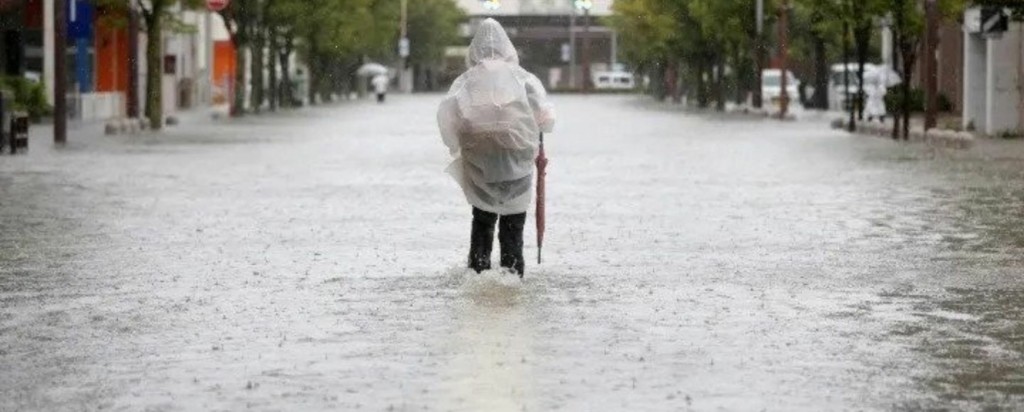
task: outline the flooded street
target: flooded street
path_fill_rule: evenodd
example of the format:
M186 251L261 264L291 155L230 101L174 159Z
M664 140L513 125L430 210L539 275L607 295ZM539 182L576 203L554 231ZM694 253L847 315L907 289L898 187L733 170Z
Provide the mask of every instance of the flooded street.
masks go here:
M219 124L200 119L157 135L81 138L59 152L37 138L28 156L0 157L0 410L566 410L1024 410L1024 142L982 140L970 151L955 151L829 131L827 119L786 122L684 112L637 97L555 96L560 123L546 139L549 164L544 264L537 266L532 213L528 218L525 281L498 272L466 273L471 213L459 188L444 171L449 159L433 118L440 95L396 96L383 106L363 101Z

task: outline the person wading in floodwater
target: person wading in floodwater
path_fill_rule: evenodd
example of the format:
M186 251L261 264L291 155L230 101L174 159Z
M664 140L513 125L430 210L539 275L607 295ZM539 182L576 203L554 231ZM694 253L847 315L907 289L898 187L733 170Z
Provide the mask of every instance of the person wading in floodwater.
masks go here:
M517 53L507 34L497 21L488 18L479 25L471 42L466 60L468 70L456 79L439 107L437 118L443 140L454 159L447 170L459 184L472 208L473 221L468 266L478 273L491 268L491 255L495 225L499 225L500 265L523 277L525 267L523 252L523 230L533 191L534 166L541 133L552 131L555 119L553 107L547 100L546 91L538 78L520 67Z
M384 103L388 89L390 79L387 75L383 74L379 74L374 76L371 82L375 92L378 103Z

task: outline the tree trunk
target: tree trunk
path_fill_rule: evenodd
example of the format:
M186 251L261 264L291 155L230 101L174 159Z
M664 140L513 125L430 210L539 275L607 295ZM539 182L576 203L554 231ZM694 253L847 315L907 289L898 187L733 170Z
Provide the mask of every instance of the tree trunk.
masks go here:
M716 105L716 111L725 111L726 102L724 82L724 64L723 53L720 51L716 53L714 71L714 82Z
M666 91L671 100L672 103L680 103L679 90L678 64L674 59L665 66L665 71Z
M745 62L742 62L742 54L740 48L734 49L733 64L734 69L732 79L734 101L738 105L744 104L746 100L746 95L749 90L748 73L747 67Z
M665 62L658 62L653 67L646 69L650 76L649 91L656 101L663 102L666 98L667 94L665 90Z
M280 61L282 78L282 93L281 91L282 106L287 107L293 107L293 93L290 69L290 58L293 48L293 38L289 33L283 40L284 42L283 47L278 57Z
M811 106L817 109L825 110L829 108L829 77L828 59L825 41L822 35L816 30L811 30L811 40L814 57L814 86L815 90L811 98Z
M279 52L278 47L278 41L274 28L268 28L266 33L269 49L267 61L269 65L268 69L269 79L268 99L271 111L278 111L280 91L279 90L277 56Z
M318 62L319 58L314 54L310 54L308 61L308 99L310 107L317 104L317 96L319 84L319 71Z
M265 44L263 37L263 30L254 23L253 32L253 41L251 49L251 73L250 77L251 85L251 110L256 113L260 113L264 100L264 71L265 63L264 58L265 52L264 48Z
M240 43L236 42L236 57L235 78L232 85L233 101L231 111L232 116L237 117L244 115L246 91L245 90L246 52L247 48L244 43Z
M763 108L763 93L762 95L763 86L762 72L764 69L765 42L763 34L757 34L755 41L755 46L753 59L754 61L754 78L752 102L753 106L758 109Z
M697 106L700 108L707 108L709 104L709 99L705 76L707 69L705 60L702 57L697 66L696 72L695 70L697 91Z
M146 105L145 112L150 124L150 129L157 130L162 129L163 123L162 90L162 74L163 70L162 47L162 19L161 10L154 9L145 18L147 35L146 46L146 61L147 65L146 84Z
M858 66L857 76L858 84L857 94L859 103L857 109L857 119L862 121L863 119L865 93L864 90L864 77L865 65L867 62L872 32L871 21L863 21L858 23L854 30L854 34L855 50ZM855 4L859 4L858 0Z
M902 65L902 74L903 81L901 85L903 112L903 129L902 136L904 140L909 140L910 120L912 111L910 106L911 100L911 93L910 85L912 78L914 64L916 59L915 52L916 45L908 41L904 35L903 45L901 43Z
M853 133L856 129L856 120L855 113L857 104L857 100L850 94L850 75L848 66L849 58L849 24L844 20L843 25L842 40L843 66L844 95L846 103L848 107L843 109L848 110L848 119L847 130Z

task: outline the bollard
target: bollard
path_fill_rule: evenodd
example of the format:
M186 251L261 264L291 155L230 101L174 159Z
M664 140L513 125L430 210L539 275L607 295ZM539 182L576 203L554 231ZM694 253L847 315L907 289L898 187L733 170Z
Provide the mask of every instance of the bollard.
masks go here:
M29 118L26 112L16 112L11 114L9 138L11 149L11 153L14 154L19 150L24 149L26 152L28 149L29 127Z
M7 91L0 91L0 153L2 153L3 148L10 143L8 134L1 125L6 124L5 120L7 113ZM13 144L12 147L13 150Z

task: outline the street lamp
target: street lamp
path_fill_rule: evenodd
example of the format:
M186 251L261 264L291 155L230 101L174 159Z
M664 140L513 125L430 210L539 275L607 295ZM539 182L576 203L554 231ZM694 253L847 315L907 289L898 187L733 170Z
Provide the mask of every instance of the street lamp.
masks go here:
M591 80L589 48L589 31L590 23L589 12L593 5L592 0L575 0L574 4L577 9L582 9L584 14L584 33L582 57L582 66L583 83L582 87L584 92L589 92L592 84Z

